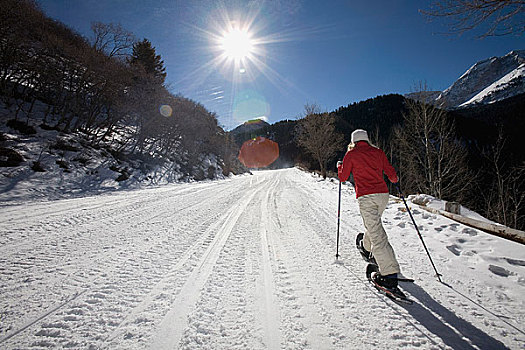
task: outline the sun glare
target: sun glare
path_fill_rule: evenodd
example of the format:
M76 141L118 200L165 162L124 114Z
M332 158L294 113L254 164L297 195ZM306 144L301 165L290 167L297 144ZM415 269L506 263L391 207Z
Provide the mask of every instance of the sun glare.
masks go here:
M254 43L249 32L245 30L237 29L233 29L224 34L220 41L221 48L224 54L228 58L233 59L237 61L241 60L249 56L253 53L254 47Z
M176 83L189 82L187 89L201 89L209 77L216 78L215 73L219 73L226 81L218 86L220 93L217 97L213 91L208 97L215 105L217 109L225 109L224 114L229 116L231 125L237 125L249 119L260 118L264 116L269 116L271 112L269 104L264 95L250 96L249 91L254 88L250 84L262 82L261 76L282 93L288 93L288 89L292 88L306 95L271 67L271 63L278 61L277 48L269 49L269 45L279 44L299 40L308 34L293 28L286 30L272 31L273 19L270 20L262 16L261 9L254 7L253 11L243 14L237 11L228 12L224 7L220 6L208 16L207 29L191 25L191 29L195 30L197 34L208 42L207 54L202 56L211 58L204 64L199 64L197 68ZM162 110L161 114L170 115L169 111ZM227 82L231 83L230 88L223 86ZM201 91L206 94L206 89Z

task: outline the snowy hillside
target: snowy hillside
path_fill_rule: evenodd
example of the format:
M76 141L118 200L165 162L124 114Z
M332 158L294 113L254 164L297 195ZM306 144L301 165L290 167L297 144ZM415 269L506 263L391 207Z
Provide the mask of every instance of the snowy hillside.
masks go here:
M491 103L511 97L519 94L525 92L525 50L515 50L502 57L493 57L479 62L475 64L469 69L456 81L439 95L436 100L437 104L443 104L447 107L451 108L458 107L467 107L474 104L486 104Z
M65 132L43 125L43 111L49 106L37 102L33 108L34 114L33 119L25 118L16 122L19 127L9 127L14 120L14 107L7 108L4 103L0 101L0 201L22 201L40 199L54 199L90 195L113 190L137 188L179 181L191 181L209 178L224 178L222 167L223 163L217 154L209 153L201 153L190 163L177 154L168 157L150 152L142 155L125 150L121 146L127 136L125 131L132 128L124 128L120 134L115 133L110 139L99 142L92 142L93 136L80 132ZM32 130L26 133L19 131L21 126Z
M522 245L496 237L413 207L413 214L444 282L439 283L401 201L392 196L383 220L404 274L417 280L414 284L404 283L401 287L414 301L413 305L398 305L376 292L364 277L365 265L354 246L355 235L364 229L351 185L343 184L340 259L335 261L338 184L295 169L260 171L223 180L169 185L158 188L109 193L91 197L14 205L0 202L0 311L0 349L50 348L125 349L387 349L410 348L433 349L521 349L525 347L525 250Z

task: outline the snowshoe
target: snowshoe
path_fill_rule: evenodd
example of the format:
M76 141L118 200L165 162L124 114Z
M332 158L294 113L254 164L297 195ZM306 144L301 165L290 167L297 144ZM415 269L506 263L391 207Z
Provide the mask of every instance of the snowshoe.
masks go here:
M377 265L377 263L371 252L367 251L364 247L363 245L363 241L364 233L359 233L356 238L356 246L362 257L366 262Z
M411 304L414 302L405 296L406 295L397 287L398 281L413 281L413 280L402 278L390 278L383 276L379 273L379 269L377 265L371 264L367 264L366 275L371 284L380 292L385 295L389 298L398 303Z

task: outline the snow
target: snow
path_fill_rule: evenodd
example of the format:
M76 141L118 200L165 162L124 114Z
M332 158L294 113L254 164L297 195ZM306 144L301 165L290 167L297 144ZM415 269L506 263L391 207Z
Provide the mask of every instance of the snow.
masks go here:
M423 206L429 208L442 211L446 210L446 201L434 197L426 194L418 194L416 195L410 195L407 199L415 203ZM468 208L461 205L460 208L460 212L461 216L487 223L496 224L495 222L484 217L477 212L473 211Z
M523 80L525 76L525 70L522 68L525 61L525 50L514 50L502 57L493 57L478 62L471 67L449 87L440 94L436 99L436 103L439 105L443 104L447 107L454 108L471 106L476 103L487 104L492 103L515 96L524 92L524 85Z
M525 82L521 83L521 79L525 79L525 63L522 64L516 69L507 74L500 79L491 84L484 89L469 100L458 106L461 107L465 107L473 104L486 103L493 103L518 94L525 92ZM512 85L512 89L508 88Z
M180 159L169 159L151 155L144 156L118 151L120 142L124 140L127 133L132 133L129 126L120 134L115 133L111 140L104 140L96 145L91 141L89 136L80 132L69 133L43 129L44 112L49 106L38 101L34 106L32 119L22 118L38 132L33 135L25 135L7 126L7 123L0 123L0 138L2 146L15 151L25 159L18 166L0 167L0 202L23 203L29 200L52 200L92 195L126 189L130 190L183 181L194 181L198 174L203 178L223 178L221 161L215 154L200 154L194 166L188 169L190 165ZM14 115L13 106L8 107L0 100L0 119L8 120ZM45 171L39 172L32 170L32 166L37 160ZM185 172L180 169L186 163ZM29 109L27 103L23 109Z
M335 261L338 183L293 168L280 170L254 172L221 180L179 184L99 194L92 196L51 201L0 202L0 348L165 349L344 349L365 348L478 349L525 348L525 251L522 245L468 227L441 216L429 213L410 203L414 217L444 283L438 281L402 202L393 195L382 219L405 276L415 278L415 284L403 283L401 287L414 302L411 306L396 304L374 290L365 277L365 264L354 246L355 237L363 228L352 186L344 183L342 194L340 258Z

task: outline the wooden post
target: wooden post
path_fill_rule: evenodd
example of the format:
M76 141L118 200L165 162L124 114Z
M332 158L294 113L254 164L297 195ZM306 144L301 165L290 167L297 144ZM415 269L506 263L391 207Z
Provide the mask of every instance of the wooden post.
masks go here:
M445 211L455 214L460 215L461 213L461 206L459 203L455 202L446 202L445 205Z

